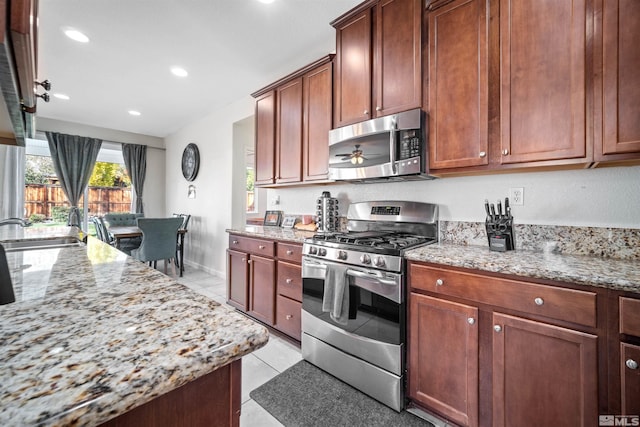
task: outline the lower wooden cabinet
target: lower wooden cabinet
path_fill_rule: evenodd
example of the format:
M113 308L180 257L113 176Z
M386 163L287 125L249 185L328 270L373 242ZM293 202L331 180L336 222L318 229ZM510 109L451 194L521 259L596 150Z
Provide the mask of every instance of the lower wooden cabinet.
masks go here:
M299 341L301 337L301 313L302 290L301 267L302 245L230 234L227 252L227 301L231 305L269 326L273 327Z
M620 348L621 396L621 413L625 415L640 415L640 346L625 343L621 343Z
M597 358L597 337L590 334L499 313L493 313L493 426L565 426L569 427L595 425L598 415Z
M408 360L410 371L408 386L409 395L416 401L439 412L460 425L473 426L478 425L478 308L418 294L412 294L410 305L410 322L409 353Z
M513 281L410 262L409 271L408 380L408 395L413 403L461 426L596 426L599 414L598 361L599 347L598 328L580 325L597 325L593 302L587 291L582 299L570 289ZM555 310L553 297L556 290L565 291L575 313L589 313L593 307L593 322L586 316L576 316L576 330L566 326L567 322L560 320L563 327L552 323L562 316ZM528 300L528 286L538 286L539 296L533 304L540 307L528 309L521 299ZM549 304L545 311L538 310ZM549 316L546 322L541 315Z

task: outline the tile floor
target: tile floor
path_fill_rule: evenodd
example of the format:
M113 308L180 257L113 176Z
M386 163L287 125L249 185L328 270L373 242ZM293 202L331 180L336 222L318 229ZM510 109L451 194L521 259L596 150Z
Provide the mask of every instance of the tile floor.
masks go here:
M268 344L264 347L244 357L242 365L242 401L240 427L263 427L282 426L282 424L273 417L259 405L249 397L249 393L275 376L302 360L299 348L288 341L271 334ZM202 271L196 270L192 267L186 266L185 271L182 278L177 278L179 282L200 293L226 305L226 281Z

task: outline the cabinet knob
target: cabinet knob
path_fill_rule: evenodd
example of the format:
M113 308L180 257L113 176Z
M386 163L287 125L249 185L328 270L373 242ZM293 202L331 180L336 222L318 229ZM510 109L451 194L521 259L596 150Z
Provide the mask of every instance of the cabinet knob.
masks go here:
M232 242L233 244L237 244L240 243L236 240L233 240Z
M368 110L364 110L363 114L366 115L370 114L369 113L369 111Z
M247 263L250 264L252 263L252 260L248 260Z
M502 149L502 153L503 155L507 155L509 154L509 150L508 149L504 149L503 151Z
M486 153L485 151L481 151L479 154L480 157L482 158L486 157Z
M288 278L284 281L288 284L290 284L294 281L290 278Z
M538 297L534 299L535 304L539 306L542 306L544 304L544 300L542 298Z
M286 320L289 320L293 318L293 315L288 314L286 315L285 316Z
M376 111L380 111L383 109L379 106L377 106L376 109Z
M293 251L291 250L287 250L286 253L288 255L292 255L293 253Z
M258 247L260 250L265 249L265 246L263 245L259 245Z
M630 369L634 370L638 369L638 364L635 360L631 359L628 359L625 364Z
M468 324L472 325L475 324L475 319L473 317L469 317L467 320Z
M247 259L243 257L242 259L241 257L242 262L245 262L246 260Z
M443 280L439 278L439 279L436 280L436 285L438 286L442 286L444 282L443 281Z
M500 332L502 331L502 327L499 325L494 325L494 327L493 328L495 332Z

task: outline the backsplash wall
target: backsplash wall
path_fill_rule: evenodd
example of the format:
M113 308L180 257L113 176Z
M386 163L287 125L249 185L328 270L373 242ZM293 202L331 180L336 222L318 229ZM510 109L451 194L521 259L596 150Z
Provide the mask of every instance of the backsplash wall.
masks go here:
M535 172L448 178L424 181L364 184L346 183L289 188L271 189L267 191L268 209L275 209L294 214L315 213L316 200L323 191L330 191L332 197L338 197L340 205L340 215L346 215L348 205L353 202L372 200L404 200L437 203L440 208L440 220L450 221L483 222L485 218L484 200L488 199L492 203L509 195L509 187L524 187L524 206L511 206L515 224L626 228L640 229L640 166L580 170ZM280 204L275 206L272 201L279 196Z

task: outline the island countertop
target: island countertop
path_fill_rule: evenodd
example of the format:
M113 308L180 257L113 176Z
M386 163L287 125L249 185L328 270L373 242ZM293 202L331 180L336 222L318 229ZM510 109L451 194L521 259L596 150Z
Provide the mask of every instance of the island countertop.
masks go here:
M264 327L206 297L194 292L165 275L91 237L86 246L9 252L7 256L17 301L0 307L0 426L40 425L45 426L79 425L98 425L234 361L266 344L269 334ZM27 240L29 236L14 236L14 240ZM12 239L5 233L0 240Z

